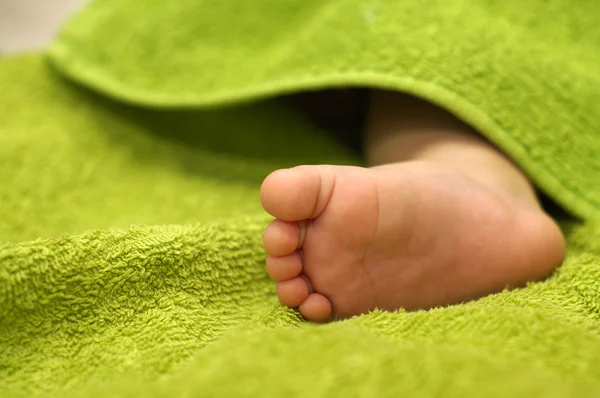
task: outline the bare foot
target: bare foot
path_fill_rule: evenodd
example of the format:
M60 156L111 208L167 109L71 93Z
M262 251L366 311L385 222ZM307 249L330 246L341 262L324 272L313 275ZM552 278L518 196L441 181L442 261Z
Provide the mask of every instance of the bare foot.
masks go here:
M275 171L263 182L261 198L264 209L276 218L267 228L264 235L268 272L277 282L277 293L281 303L298 308L306 319L317 322L349 317L375 309L392 310L403 308L408 310L423 309L466 301L546 277L561 263L564 255L564 240L558 227L539 207L506 191L483 184L462 172L436 162L423 160L403 162L372 168L336 166L305 166Z

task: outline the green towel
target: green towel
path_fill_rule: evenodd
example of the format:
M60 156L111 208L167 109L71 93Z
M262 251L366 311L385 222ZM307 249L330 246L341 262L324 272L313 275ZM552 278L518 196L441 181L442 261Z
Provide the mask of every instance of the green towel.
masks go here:
M0 59L0 397L257 396L421 396L598 396L600 392L600 175L600 113L593 107L600 103L600 36L595 1L539 1L324 1L288 0L172 2L97 0L70 22L50 50L51 64L41 54ZM413 93L442 105L469 122L509 153L547 194L580 219L561 220L569 244L564 265L546 281L460 305L419 312L378 312L326 325L312 325L278 303L265 269L260 233L268 221L258 202L258 186L272 169L307 163L358 164L358 160L292 110L269 98L278 93L343 85L384 87Z
M543 190L578 216L600 220L600 73L600 16L597 0L579 0L575 6L571 0L433 0L425 2L416 0L211 0L195 1L99 0L68 25L51 50L52 59L65 74L110 96L144 105L166 107L218 105L297 90L348 85L389 88L414 93L455 112L508 152Z

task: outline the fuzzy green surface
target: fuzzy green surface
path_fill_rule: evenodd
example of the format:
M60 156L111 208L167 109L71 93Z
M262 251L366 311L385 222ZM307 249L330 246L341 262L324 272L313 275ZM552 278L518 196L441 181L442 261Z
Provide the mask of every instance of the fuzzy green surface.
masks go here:
M564 265L547 281L459 306L419 313L376 313L320 327L306 323L294 312L279 306L265 268L260 234L267 220L256 201L260 180L271 168L306 162L353 162L351 157L303 123L302 119L272 103L209 111L149 111L107 101L62 80L38 55L0 60L1 223L0 276L0 396L5 397L173 397L249 397L446 396L453 397L505 396L592 397L600 395L600 228L593 224L564 223L570 252ZM286 129L292 120L296 126L292 136Z
M442 105L479 129L509 154L524 168L539 187L570 211L583 218L600 220L600 113L597 108L600 101L600 15L596 1L545 0L436 0L425 2L414 0L290 0L232 1L212 0L194 1L98 0L69 23L51 49L51 58L65 74L108 95L141 104L164 107L209 105L213 106L286 92L327 86L360 85L389 88L413 93Z
M172 224L210 221L237 215L263 214L258 197L260 183L273 169L307 163L318 163L325 160L340 164L356 162L354 158L296 114L274 102L266 102L224 110L197 111L191 110L151 111L117 104L75 87L49 68L41 55L0 60L0 182L0 206L2 210L0 240L16 241L55 236L65 233L79 233L91 228L120 228L135 224Z
M52 49L53 69L38 55L0 59L0 397L172 397L255 397L440 396L457 397L504 396L595 397L600 395L600 229L598 222L600 126L598 69L600 37L595 2L540 1L431 1L426 8L416 1L185 1L97 0L70 23ZM280 92L347 84L386 87L415 93L447 107L473 124L511 154L549 194L569 210L591 221L562 223L568 242L568 256L563 266L546 281L462 305L416 313L375 313L318 327L304 322L298 314L279 305L264 267L261 232L267 221L258 201L259 183L272 169L306 163L353 163L357 161L295 113L272 101L248 102ZM96 91L73 86L71 78ZM111 101L106 96L127 100L131 105Z

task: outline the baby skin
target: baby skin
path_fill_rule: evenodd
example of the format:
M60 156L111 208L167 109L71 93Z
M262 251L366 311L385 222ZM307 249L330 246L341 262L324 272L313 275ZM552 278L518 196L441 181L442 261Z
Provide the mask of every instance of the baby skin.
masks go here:
M330 165L302 166L275 171L266 178L261 189L261 201L265 210L276 218L264 231L264 246L268 255L266 265L269 275L277 281L276 291L281 303L298 310L309 321L320 322L346 318L374 310L418 310L459 303L545 278L561 263L565 254L564 238L556 223L542 210L533 187L521 170L475 131L442 109L419 99L392 92L372 92L366 131L366 157L370 168Z

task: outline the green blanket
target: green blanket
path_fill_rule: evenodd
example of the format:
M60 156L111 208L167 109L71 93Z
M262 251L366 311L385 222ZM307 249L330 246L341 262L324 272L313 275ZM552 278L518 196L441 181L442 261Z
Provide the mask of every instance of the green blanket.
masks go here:
M315 397L356 396L596 396L600 395L600 147L600 32L596 1L536 0L367 1L353 0L170 1L97 0L67 25L47 55L31 55L0 59L0 397L35 396L298 396ZM442 105L470 123L506 151L527 171L540 188L577 218L560 220L568 241L567 261L548 280L460 305L419 312L379 312L325 325L308 324L295 312L279 305L264 267L260 233L268 221L257 200L260 181L273 169L308 163L356 164L361 162L302 117L269 97L286 92L344 85L382 87L413 93Z

